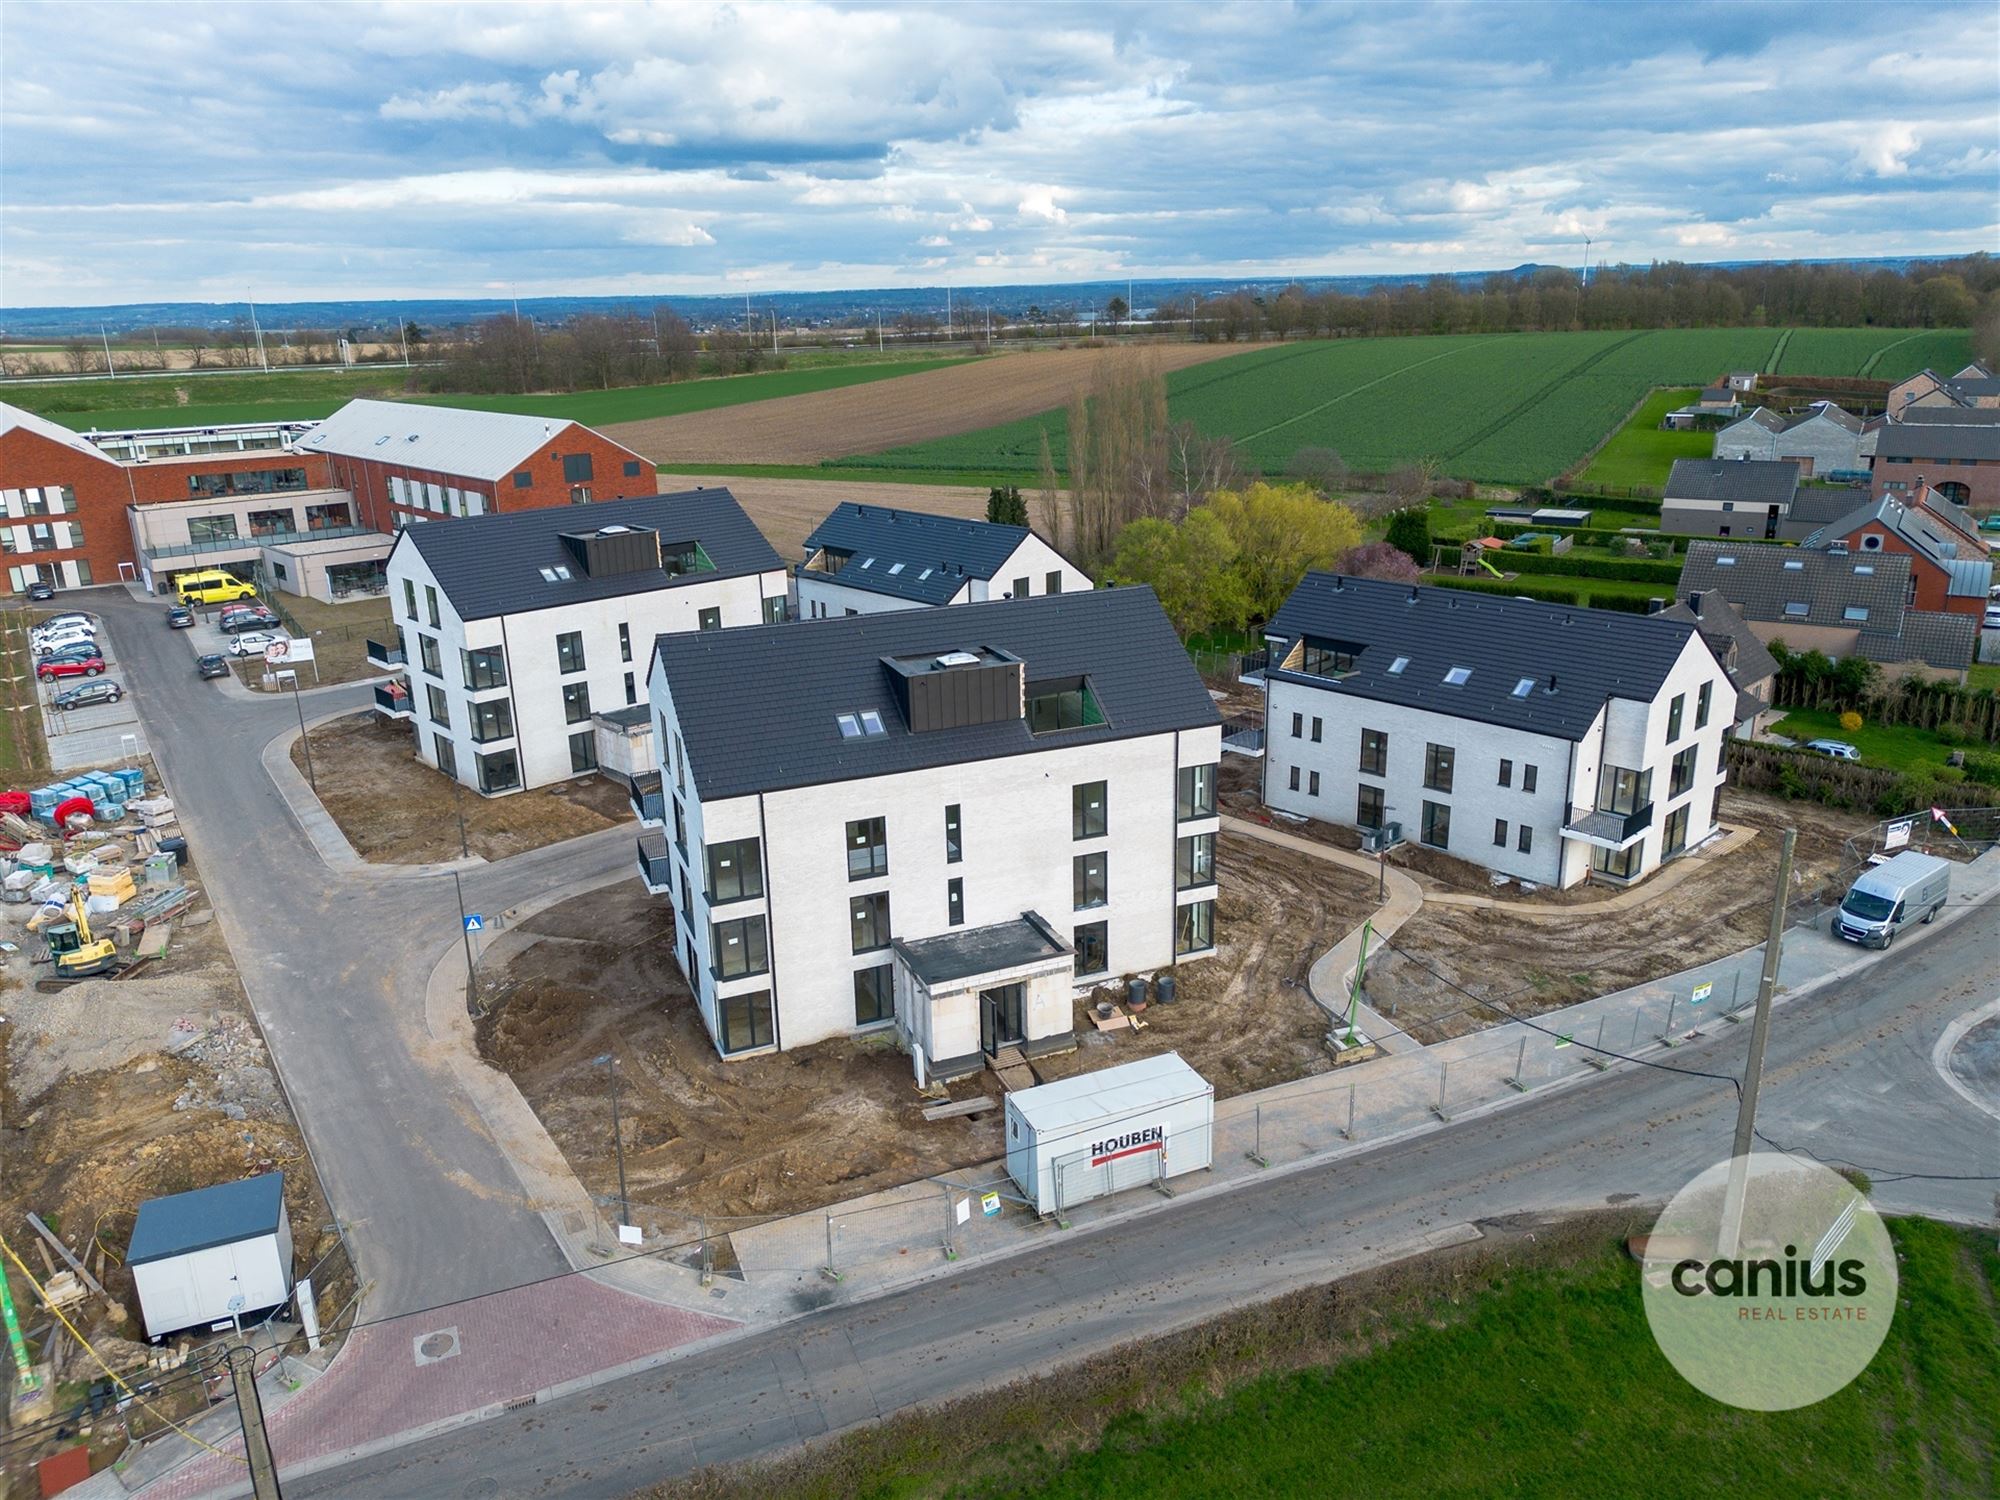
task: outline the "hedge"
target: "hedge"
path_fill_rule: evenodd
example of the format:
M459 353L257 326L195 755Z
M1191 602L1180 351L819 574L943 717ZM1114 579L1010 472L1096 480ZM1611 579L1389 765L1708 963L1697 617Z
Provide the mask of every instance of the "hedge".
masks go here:
M2000 786L1982 783L1968 771L1942 767L1934 773L1908 773L1832 759L1803 749L1791 749L1731 739L1725 743L1731 785L1794 799L1816 801L1835 808L1869 810L1888 818L1946 802L1959 807L2000 805Z
M1523 578L1508 580L1494 579L1489 576L1473 577L1444 576L1427 578L1426 582L1437 586L1527 598L1543 602L1618 610L1635 613L1645 613L1649 603L1645 598L1612 593L1596 597L1586 588L1567 588Z
M1644 559L1613 559L1537 554L1509 549L1489 556L1496 566L1525 573L1555 574L1665 584L1670 595L1683 570L1678 562Z

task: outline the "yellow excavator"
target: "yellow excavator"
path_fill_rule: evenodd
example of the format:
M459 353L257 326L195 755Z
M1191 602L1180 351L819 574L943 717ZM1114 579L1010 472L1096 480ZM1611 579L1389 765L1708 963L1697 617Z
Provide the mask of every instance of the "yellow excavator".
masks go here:
M94 939L89 921L84 890L81 885L72 891L66 910L68 920L50 926L45 934L57 978L78 979L105 974L119 967L114 940L110 938Z

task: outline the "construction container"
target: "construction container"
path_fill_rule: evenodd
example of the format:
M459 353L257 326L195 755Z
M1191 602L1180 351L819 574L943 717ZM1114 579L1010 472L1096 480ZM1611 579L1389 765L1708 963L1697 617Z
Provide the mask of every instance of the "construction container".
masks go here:
M187 1328L228 1329L233 1318L244 1324L289 1300L293 1286L293 1244L283 1202L283 1173L273 1172L231 1183L146 1201L139 1208L126 1258L139 1299L147 1337L154 1340Z
M1130 1188L1209 1168L1212 1159L1213 1087L1175 1053L1167 1053L1006 1095L1007 1171L1039 1214L1051 1214Z

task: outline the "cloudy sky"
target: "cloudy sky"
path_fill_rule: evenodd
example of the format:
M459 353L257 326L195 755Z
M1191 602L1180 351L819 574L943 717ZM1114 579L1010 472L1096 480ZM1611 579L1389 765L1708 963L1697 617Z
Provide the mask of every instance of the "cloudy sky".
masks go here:
M198 299L657 293L1054 281L1155 274L1224 276L1504 268L1529 259L1574 263L1586 233L1610 259L1735 259L1952 253L2000 246L2000 10L1991 4L1502 5L909 5L41 4L7 0L0 21L0 305Z

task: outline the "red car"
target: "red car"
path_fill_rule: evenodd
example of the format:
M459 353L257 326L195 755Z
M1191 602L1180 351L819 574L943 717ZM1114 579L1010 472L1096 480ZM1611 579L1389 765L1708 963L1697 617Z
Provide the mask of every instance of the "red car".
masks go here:
M37 677L44 681L70 676L96 677L105 670L105 663L101 656L92 656L69 659L46 659L37 665Z

